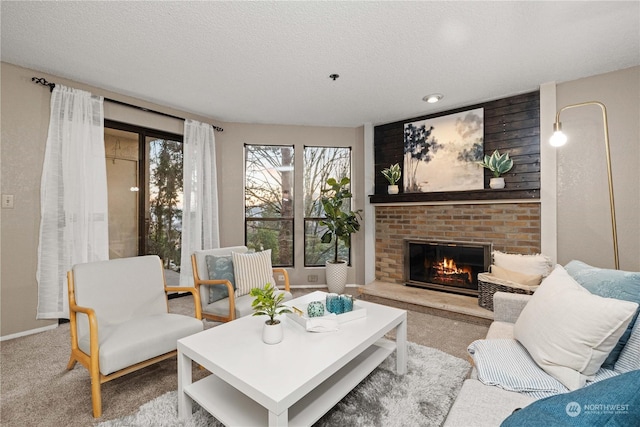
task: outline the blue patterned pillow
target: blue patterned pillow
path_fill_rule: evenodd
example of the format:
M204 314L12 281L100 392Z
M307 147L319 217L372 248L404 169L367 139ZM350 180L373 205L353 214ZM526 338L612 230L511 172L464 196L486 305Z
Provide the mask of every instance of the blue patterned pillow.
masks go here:
M632 371L591 385L569 393L561 394L536 401L525 407L515 412L503 421L501 427L559 426L640 426L640 371Z
M581 261L573 260L565 266L566 271L582 286L593 294L603 297L629 301L640 304L640 272L631 272L593 267ZM640 307L620 339L601 367L608 369L614 369L614 366L629 338L640 311Z
M634 370L640 370L640 321L637 321L626 344L622 350L618 359L615 365L615 371L621 373L628 372Z
M210 280L227 280L231 282L234 290L236 289L234 271L232 260L232 256L224 256L206 255L205 259ZM211 285L209 291L209 304L228 297L228 290L226 285Z

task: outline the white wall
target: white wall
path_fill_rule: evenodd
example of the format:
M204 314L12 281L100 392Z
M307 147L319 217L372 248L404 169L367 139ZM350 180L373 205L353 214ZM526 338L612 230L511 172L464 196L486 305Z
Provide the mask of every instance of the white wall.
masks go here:
M573 259L578 259L595 266L613 268L614 264L611 221L608 190L602 112L596 105L565 110L561 115L561 123L570 141L557 151L557 214L558 236L558 262L564 264ZM608 114L620 262L620 269L640 272L640 66L559 84L556 90L558 110L566 105L590 101L599 101L606 105Z

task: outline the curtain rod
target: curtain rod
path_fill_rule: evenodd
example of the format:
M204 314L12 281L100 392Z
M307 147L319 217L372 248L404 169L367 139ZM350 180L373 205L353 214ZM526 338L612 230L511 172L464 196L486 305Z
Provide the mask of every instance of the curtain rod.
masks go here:
M109 98L103 97L105 101L140 110L146 112L148 112L180 120L185 120L185 118L180 117L166 113L131 104ZM32 77L32 82L45 86L49 87L51 92L55 87L55 83L48 82L46 79L42 78ZM213 129L218 132L222 132L225 130L223 128L213 125L212 124Z

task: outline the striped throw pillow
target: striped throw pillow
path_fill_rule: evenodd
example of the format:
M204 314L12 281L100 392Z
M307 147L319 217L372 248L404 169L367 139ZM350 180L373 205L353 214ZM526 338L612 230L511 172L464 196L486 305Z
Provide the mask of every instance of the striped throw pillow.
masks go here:
M238 297L249 294L252 288L263 288L268 282L275 286L276 283L273 277L271 258L271 249L260 252L243 254L232 252L234 272L236 283L236 296Z

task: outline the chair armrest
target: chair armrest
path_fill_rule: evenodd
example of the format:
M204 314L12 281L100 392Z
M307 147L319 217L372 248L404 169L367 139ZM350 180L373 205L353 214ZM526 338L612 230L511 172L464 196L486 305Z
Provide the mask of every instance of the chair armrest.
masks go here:
M515 323L524 307L530 299L532 295L519 294L503 292L496 292L493 297L494 315L494 320L504 322Z
M224 285L227 287L229 304L229 319L234 321L235 317L235 291L230 281L223 279L204 280L200 279L196 280L194 275L195 288L197 291L200 310L200 314L204 305L201 305L209 303L201 300L199 290L200 286L205 285L205 286L212 285Z
M285 290L290 293L290 284L288 272L283 268L273 268L273 274L278 273L283 275L284 279L285 286Z
M76 305L74 301L70 301L69 305L69 309L73 314L73 322L71 330L72 340L72 347L77 348L77 344L78 340L76 326L77 321L75 318L75 313L82 313L87 315L89 324L90 344L90 356L99 354L98 324L94 309ZM91 357L91 368L97 372L98 370L98 357Z
M70 302L69 307L70 311L83 313L90 317L91 318L95 318L95 313L94 309L85 307L79 306L74 303Z
M188 292L192 294L194 302L195 308L195 317L200 320L202 320L201 304L200 299L200 294L198 290L194 287L177 287L165 286L165 292Z
M228 292L229 298L234 298L235 294L235 291L232 284L229 280L223 279L213 279L211 280L199 280L195 281L195 288L180 288L183 289L194 289L198 290L199 286L203 285L207 286L212 285L226 285Z

